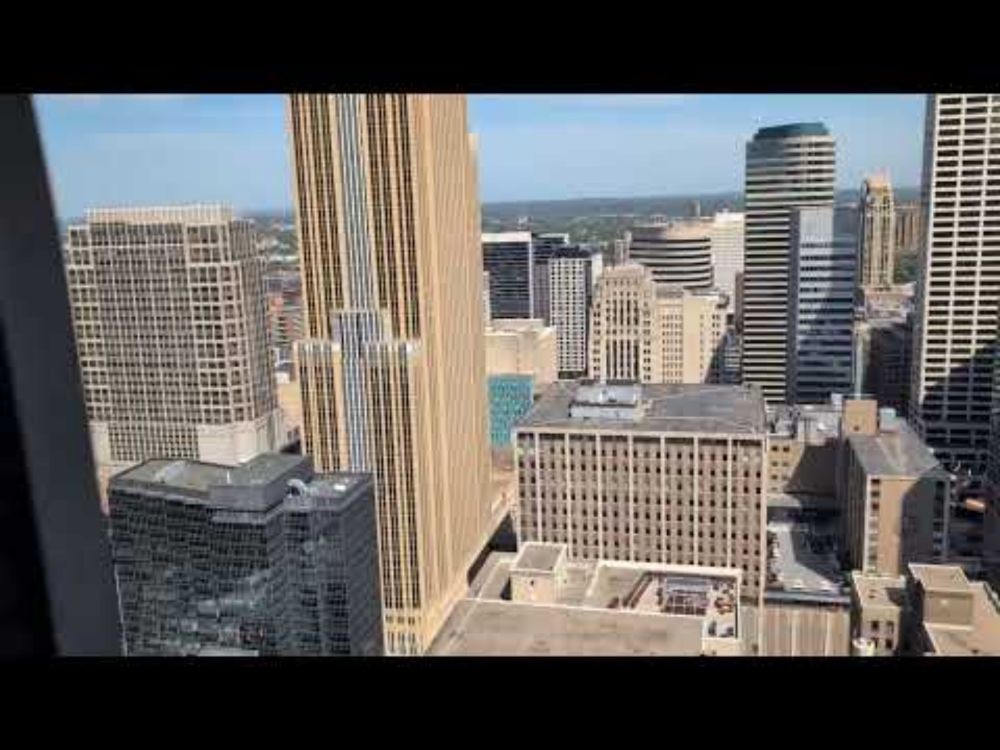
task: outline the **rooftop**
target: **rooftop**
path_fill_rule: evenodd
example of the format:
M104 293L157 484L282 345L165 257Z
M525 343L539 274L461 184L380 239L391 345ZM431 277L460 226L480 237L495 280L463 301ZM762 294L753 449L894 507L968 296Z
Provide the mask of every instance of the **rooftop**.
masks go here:
M696 656L702 653L702 626L696 618L669 618L634 615L611 610L583 609L556 605L542 605L466 598L458 603L429 649L430 656Z
M355 488L370 481L370 475L344 472L314 475L310 458L300 455L264 453L234 467L189 460L150 459L113 477L110 481L110 488L137 486L157 493L177 496L224 511L265 511L285 499L293 508L311 506L319 502L342 504L353 497Z
M232 208L221 205L199 205L141 207L126 207L90 209L86 213L86 222L90 224L105 223L167 224L186 223L184 224L227 223L235 219Z
M925 589L939 591L945 590L950 591L969 591L970 585L962 568L955 565L939 565L910 563L909 568L911 573L916 580L920 582Z
M698 655L704 652L704 638L712 639L711 651L728 642L739 648L738 601L740 570L602 561L567 561L565 576L552 603L510 601L510 575L520 557L540 555L550 559L531 562L530 568L552 564L551 553L564 554L566 545L531 545L517 553L492 553L470 586L468 597L456 606L431 647L430 655L593 655L610 656L643 655Z
M631 227L632 240L645 241L696 240L694 239L709 240L712 227L712 217L701 218L642 224Z
M884 430L877 435L850 434L848 440L866 473L871 476L889 476L916 477L935 470L943 471L933 453L904 420L894 419L895 429L888 431Z
M776 139L809 136L828 136L829 132L825 125L819 122L802 122L759 128L754 137L754 140Z
M980 581L969 585L973 593L973 614L971 627L937 624L925 624L925 629L935 648L935 653L944 656L1000 656L1000 600L992 590Z
M565 549L565 545L539 542L527 542L522 547L513 563L514 569L540 571L552 571Z
M657 385L613 385L614 393L635 393L641 407L636 406L633 418L621 418L622 408L612 408L606 416L594 415L596 410L589 409L584 412L587 416L573 417L573 406L581 404L593 406L594 383L560 382L550 386L518 425L519 429L545 428L625 430L646 432L711 433L741 434L761 437L766 429L764 402L759 390L746 386L661 384ZM614 404L619 407L633 407L633 402L625 400Z
M846 581L836 556L837 521L774 520L768 523L769 555L768 566L769 572L768 595L782 592L792 597L800 595L820 595L825 598L844 600Z
M902 576L896 577L864 574L856 570L852 575L853 588L858 600L863 606L870 607L898 608L902 607L905 585L905 580Z
M485 244L516 243L529 243L533 240L531 232L520 232L483 233L481 236L481 242Z

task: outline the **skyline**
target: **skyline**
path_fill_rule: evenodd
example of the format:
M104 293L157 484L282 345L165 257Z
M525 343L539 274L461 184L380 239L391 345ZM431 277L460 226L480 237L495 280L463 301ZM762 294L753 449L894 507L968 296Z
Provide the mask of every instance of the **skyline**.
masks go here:
M922 151L924 96L917 95L490 95L469 96L469 127L479 138L480 201L484 203L585 198L614 198L722 193L742 191L745 143L758 127L795 121L822 121L828 125L838 144L837 188L858 188L865 173L887 169L894 187L918 186ZM57 210L62 219L81 217L86 208L199 202L229 204L241 212L292 210L291 175L282 95L48 95L34 97Z

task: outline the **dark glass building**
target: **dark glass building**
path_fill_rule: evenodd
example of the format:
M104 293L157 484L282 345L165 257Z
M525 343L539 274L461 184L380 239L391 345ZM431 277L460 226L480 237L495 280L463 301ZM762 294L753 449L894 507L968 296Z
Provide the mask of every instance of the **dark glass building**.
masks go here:
M314 474L309 457L280 454L263 454L239 466L231 467L186 460L149 460L113 478L109 485L112 553L119 596L125 655L379 655L383 644L376 521L372 480L368 474Z

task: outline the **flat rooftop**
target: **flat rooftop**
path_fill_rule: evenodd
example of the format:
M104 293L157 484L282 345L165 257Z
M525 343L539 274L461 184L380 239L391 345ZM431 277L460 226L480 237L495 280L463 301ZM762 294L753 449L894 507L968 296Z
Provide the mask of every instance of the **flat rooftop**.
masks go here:
M785 592L791 595L808 594L840 599L846 596L844 592L847 582L836 557L836 521L772 520L767 525L769 548L767 593Z
M971 587L962 568L958 566L950 565L916 564L911 562L909 569L914 578L920 582L925 589L939 591L943 590L952 591L968 591Z
M610 409L607 417L574 418L571 414L581 392L587 398L593 390L594 383L578 382L559 382L547 388L531 410L518 424L520 429L578 428L656 432L741 434L756 437L763 436L766 429L764 402L759 390L742 386L716 385L645 384L634 386L640 402L635 418L621 418L622 409ZM595 406L588 401L584 405Z
M529 243L533 240L530 232L500 232L498 233L483 233L481 236L481 242L485 244L514 243Z
M432 656L696 656L702 653L702 623L696 618L645 616L627 612L547 605L466 599L456 605L428 652Z
M257 456L242 464L230 466L191 460L150 459L117 475L114 479L135 481L203 492L208 492L211 488L221 486L257 486L269 484L306 461L303 456L277 453L265 453Z
M871 476L889 476L916 477L935 470L943 472L932 452L903 419L897 419L893 431L883 431L874 436L854 434L848 435L848 440L866 473Z
M513 563L513 568L521 570L544 571L553 571L559 558L564 552L565 548L563 545L538 542L527 542L522 547Z
M936 654L944 656L1000 656L1000 599L980 581L969 585L973 592L974 599L972 627L966 627L937 624L925 624L925 629L934 644Z
M905 580L902 576L898 577L871 575L855 572L852 576L852 583L859 602L864 606L870 606L888 608L902 608L905 588Z

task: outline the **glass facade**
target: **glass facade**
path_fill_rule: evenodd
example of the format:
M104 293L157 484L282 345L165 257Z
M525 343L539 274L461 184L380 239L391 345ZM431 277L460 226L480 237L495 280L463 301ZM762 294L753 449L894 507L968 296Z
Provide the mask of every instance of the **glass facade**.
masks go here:
M511 445L511 434L515 423L529 411L533 403L534 378L530 375L514 374L504 374L488 376L488 385L491 447L503 447Z

